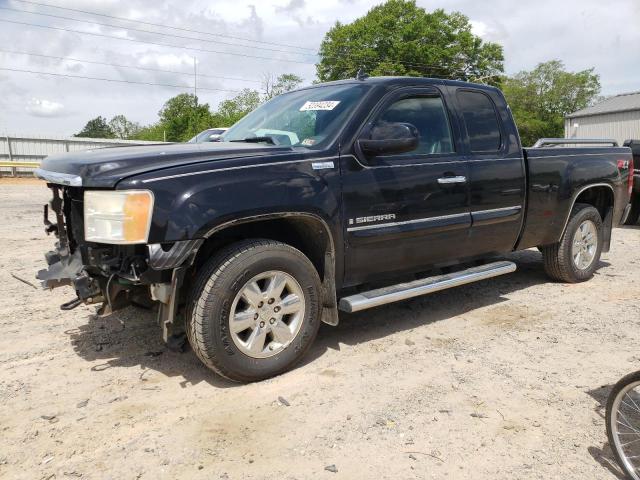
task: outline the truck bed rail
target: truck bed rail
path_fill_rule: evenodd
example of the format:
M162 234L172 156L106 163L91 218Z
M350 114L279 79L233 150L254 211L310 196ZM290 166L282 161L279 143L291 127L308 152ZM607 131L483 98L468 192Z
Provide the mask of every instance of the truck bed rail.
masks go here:
M583 145L587 144L592 145L607 145L615 147L619 146L617 141L613 139L589 139L573 138L569 139L563 138L542 138L537 140L537 142L530 148L538 148L546 146L567 145Z

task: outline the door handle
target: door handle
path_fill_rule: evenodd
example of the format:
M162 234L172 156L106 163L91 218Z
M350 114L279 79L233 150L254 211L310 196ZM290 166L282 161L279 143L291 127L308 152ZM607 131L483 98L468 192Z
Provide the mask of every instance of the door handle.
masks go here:
M450 177L442 177L437 180L438 184L444 185L449 184L466 183L467 180L465 176L452 176Z

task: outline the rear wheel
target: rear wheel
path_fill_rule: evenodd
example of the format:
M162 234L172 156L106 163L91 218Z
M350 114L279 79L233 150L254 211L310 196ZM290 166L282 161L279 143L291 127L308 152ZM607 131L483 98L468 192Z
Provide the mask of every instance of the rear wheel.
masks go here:
M624 224L627 225L633 225L637 224L640 217L640 194L636 194L633 199L631 208L628 216Z
M306 352L316 336L320 321L320 279L315 268L304 254L287 244L268 240L253 240L234 244L209 261L200 271L190 303L187 321L187 334L192 348L205 365L224 377L237 381L256 381L276 375L290 369Z
M572 210L568 224L560 241L552 245L541 247L546 273L553 279L568 283L575 283L588 280L593 276L600 258L603 242L603 223L599 213L593 206L586 204L576 204Z

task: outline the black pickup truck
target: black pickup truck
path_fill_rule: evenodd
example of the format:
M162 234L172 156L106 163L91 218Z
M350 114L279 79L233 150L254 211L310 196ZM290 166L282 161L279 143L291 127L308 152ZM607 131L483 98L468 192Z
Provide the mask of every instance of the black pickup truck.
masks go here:
M53 190L53 199L45 209L46 231L58 235L57 249L46 254L48 268L37 273L46 288L71 284L77 296L61 307L68 310L82 303L100 305L99 313L105 315L130 304L158 304L158 318L165 340L176 343L185 338L205 365L227 378L251 382L284 372L303 356L315 338L321 321L336 325L339 311L352 312L511 272L516 268L512 262L495 259L508 252L539 246L548 276L563 283L588 280L597 268L601 252L609 250L612 229L628 215L633 163L630 148L596 146L523 149L508 106L499 89L463 82L407 77L358 79L321 84L284 94L264 104L224 133L220 143L166 145L111 148L47 157L35 174ZM55 218L49 222L48 207Z

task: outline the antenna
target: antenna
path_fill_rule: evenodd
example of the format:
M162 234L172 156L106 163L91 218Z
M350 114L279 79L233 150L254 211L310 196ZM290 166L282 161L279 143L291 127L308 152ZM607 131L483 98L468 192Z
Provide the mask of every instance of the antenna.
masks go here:
M362 81L368 78L369 78L369 76L365 71L363 66L361 67L360 67L356 74L356 80L358 80Z

